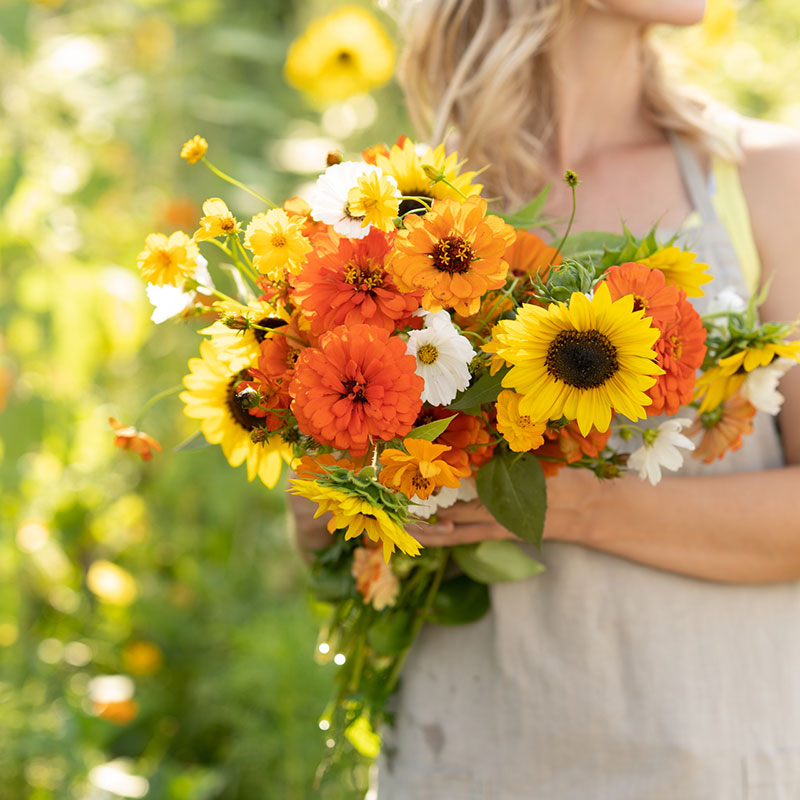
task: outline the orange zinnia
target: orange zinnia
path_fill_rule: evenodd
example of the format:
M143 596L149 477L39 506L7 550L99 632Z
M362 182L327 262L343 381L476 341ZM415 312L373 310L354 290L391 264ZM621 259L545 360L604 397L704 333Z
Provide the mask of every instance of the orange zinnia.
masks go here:
M654 347L657 354L657 363L665 372L646 393L654 401L646 410L648 416L675 414L682 405L691 402L696 380L696 372L702 364L706 353L706 332L700 316L688 300L684 290L667 283L662 272L637 263L628 263L610 268L605 279L613 300L632 294L634 298L634 310L644 309L644 313L660 331L660 336Z
M699 416L687 433L690 438L703 431L703 438L693 453L694 458L701 459L705 463L711 463L717 458L722 458L727 452L737 450L743 446L743 436L753 432L753 419L756 413L756 408L739 394L736 394L712 411Z
M143 432L139 431L134 426L124 426L113 417L109 417L109 422L115 433L114 445L122 449L131 450L139 455L143 460L148 461L152 459L152 450L161 452L162 448L158 442L151 436Z
M447 445L438 445L423 439L406 438L403 442L406 451L392 448L384 450L380 457L380 462L383 466L380 472L379 481L388 488L397 489L410 498L415 496L421 499L427 499L436 488L443 486L451 488L459 488L460 478L469 476L471 472L468 466L458 470L439 457L450 449Z
M387 234L373 228L365 238L357 240L335 237L324 247L319 246L308 258L301 272L294 282L294 301L300 305L310 320L312 332L320 334L342 324L350 326L361 323L375 325L392 332L419 307L421 293L401 293L385 269L385 261L392 248L394 234Z
M406 293L423 289L422 306L430 312L452 307L458 314L471 315L478 311L482 297L488 290L500 288L504 283L509 267L504 258L505 251L514 240L514 228L495 215L486 216L487 204L479 195L472 195L462 202L448 199L433 202L433 209L422 217L410 214L404 218L405 230L399 233L395 242L395 251L387 265L400 289Z
M540 464L547 478L554 475L565 465L575 463L585 456L591 458L598 458L607 444L611 435L611 428L604 432L600 432L593 428L586 436L581 435L577 422L573 420L558 430L549 429L545 431L545 444L536 450L535 455L540 458Z
M416 358L406 353L406 341L376 326L361 324L350 328L339 326L320 338L318 347L304 349L298 358L294 379L291 384L292 408L302 433L312 436L320 443L349 451L353 456L366 453L372 439L388 440L409 432L420 409L423 379L416 374Z

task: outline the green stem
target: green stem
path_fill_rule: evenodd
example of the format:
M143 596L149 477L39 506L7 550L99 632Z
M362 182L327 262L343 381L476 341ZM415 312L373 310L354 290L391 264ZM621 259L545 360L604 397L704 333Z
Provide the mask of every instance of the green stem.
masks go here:
M278 206L266 197L238 180L220 170L204 157L201 160L213 173L227 182L247 192L272 208L277 208Z
M173 386L151 397L141 408L135 421L133 427L138 428L140 422L144 417L147 412L151 408L162 399L175 394L181 391L185 388L181 383L180 385Z
M576 210L576 187L571 185L572 201L572 209L566 230L556 250L561 254L563 246L567 239L574 221Z

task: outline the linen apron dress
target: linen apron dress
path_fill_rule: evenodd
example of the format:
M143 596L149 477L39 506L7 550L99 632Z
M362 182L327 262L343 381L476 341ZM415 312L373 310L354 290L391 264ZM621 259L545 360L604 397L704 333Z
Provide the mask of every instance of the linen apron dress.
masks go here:
M479 622L456 627L425 626L408 659L396 705L396 727L385 729L378 781L378 800L792 800L800 800L800 582L759 585L727 585L669 573L575 544L547 541L538 557L548 566L545 573L523 581L491 585L491 611ZM705 287L709 297L730 286L746 299L749 294L730 235L713 207L706 178L692 149L678 139L673 143L686 187L701 220L697 228L687 232L687 243L710 268L716 279ZM688 455L682 475L778 468L784 463L774 419L760 413L742 448L707 466Z

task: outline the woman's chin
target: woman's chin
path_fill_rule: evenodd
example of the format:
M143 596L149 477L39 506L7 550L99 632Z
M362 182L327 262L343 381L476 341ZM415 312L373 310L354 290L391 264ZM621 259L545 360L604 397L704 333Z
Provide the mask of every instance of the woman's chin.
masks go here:
M666 2L662 0L591 0L590 5L595 8L648 24L665 24L679 26L689 26L701 22L706 13L706 0L670 0Z

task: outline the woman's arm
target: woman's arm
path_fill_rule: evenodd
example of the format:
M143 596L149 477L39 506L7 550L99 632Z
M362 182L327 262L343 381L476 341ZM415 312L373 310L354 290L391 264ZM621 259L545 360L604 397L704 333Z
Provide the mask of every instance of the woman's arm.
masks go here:
M633 476L601 483L588 471L563 470L548 482L549 505L544 537L579 543L666 570L711 580L733 582L773 582L800 578L800 367L790 370L780 385L786 399L779 419L788 467L776 470L705 477L666 477L655 488ZM800 222L800 135L783 127L755 122L746 125L741 141L746 155L741 174L766 279L773 277L769 296L761 311L764 319L794 320L800 312L800 254L796 243ZM423 544L440 545L512 536L475 503L442 511L439 524L419 535Z

